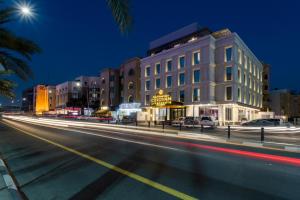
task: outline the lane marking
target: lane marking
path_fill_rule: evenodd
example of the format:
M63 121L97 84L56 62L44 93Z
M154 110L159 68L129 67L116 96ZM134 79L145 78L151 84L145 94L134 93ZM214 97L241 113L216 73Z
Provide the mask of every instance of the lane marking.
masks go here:
M51 144L64 150L77 155L81 157L94 162L102 166L119 173L129 177L137 181L145 184L156 189L164 192L180 199L194 200L198 198L193 197L181 192L169 187L141 176L132 172L123 169L113 165L109 163L91 156L89 155L76 150L63 145L47 139L33 134L29 132L15 127L5 122L2 122L5 124L10 127L15 129L25 134L45 142Z

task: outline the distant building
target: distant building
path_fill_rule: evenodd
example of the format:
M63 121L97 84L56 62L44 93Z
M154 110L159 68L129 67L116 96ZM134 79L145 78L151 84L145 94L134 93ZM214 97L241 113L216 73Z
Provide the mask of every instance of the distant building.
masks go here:
M270 105L271 111L273 111L276 115L281 116L285 116L289 118L298 117L300 117L300 94L291 91L287 89L283 89L279 90L278 89L270 91Z
M266 111L270 110L270 65L265 63L261 63L263 64L263 88L263 102L262 111Z
M22 103L21 110L25 112L33 112L34 107L33 106L34 90L34 88L32 87L30 88L28 88L22 92Z
M263 67L261 63L254 54L237 34L227 29L213 32L207 28L201 28L197 24L193 24L162 37L150 43L150 47L148 52L148 56L141 60L141 101L142 105L147 111L151 120L155 121L160 120L173 120L179 117L186 116L199 117L208 115L217 119L222 124L227 124L238 123L245 119L250 120L255 119L262 106L262 75Z
M140 59L138 58L133 58L129 60L128 60L121 65L120 70L120 103L129 103L140 102Z
M101 71L100 76L100 109L103 110L108 110L115 111L116 109L120 103L120 87L119 89L120 83L120 79L119 74L120 76L120 69L106 68Z
M44 113L49 111L49 99L48 90L46 85L38 85L34 87L34 97L33 99L34 113L40 115Z
M75 81L69 81L56 85L56 109L61 109L66 108L68 103L69 103L73 100L79 99L80 95L80 83L78 83Z
M47 86L48 98L49 111L55 111L56 107L56 86Z

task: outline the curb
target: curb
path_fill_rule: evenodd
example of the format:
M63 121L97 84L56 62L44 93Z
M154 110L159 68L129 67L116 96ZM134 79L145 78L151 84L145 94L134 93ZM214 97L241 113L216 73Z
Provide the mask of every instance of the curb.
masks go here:
M2 159L0 159L0 173L3 178L6 185L7 189L11 195L12 199L15 200L23 200L17 187L13 179L9 173L6 165Z

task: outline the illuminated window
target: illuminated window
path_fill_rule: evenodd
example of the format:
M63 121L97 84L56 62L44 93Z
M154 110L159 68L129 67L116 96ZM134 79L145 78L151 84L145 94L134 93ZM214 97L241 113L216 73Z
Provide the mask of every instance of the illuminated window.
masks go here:
M184 85L185 83L185 74L184 73L180 73L179 76L179 85Z
M238 62L241 66L242 62L242 53L241 49L238 49Z
M247 86L247 82L246 73L245 71L243 79L244 81L244 85Z
M244 68L247 69L248 67L247 56L244 55Z
M171 72L172 70L172 60L168 60L166 63L166 72Z
M228 47L226 47L225 50L225 62L228 62L232 61L232 46Z
M200 89L198 88L194 88L193 93L193 101L200 101Z
M194 70L194 72L193 76L194 80L193 79L194 83L199 83L200 81L200 70Z
M201 64L200 63L200 51L196 51L198 52L194 52L193 55L193 65Z
M148 91L150 90L150 83L151 85L150 80L147 80L145 86L145 90Z
M232 101L232 86L226 86L226 101Z
M179 64L179 69L181 69L185 67L185 56L181 56L180 58L179 56L178 66Z
M166 86L167 88L171 88L172 86L172 76L167 76L166 82Z
M159 77L157 80L156 78L155 85L156 89L159 89L160 87L160 82L161 84L160 79Z
M228 121L232 121L232 108L225 108L225 120Z
M155 66L155 74L158 74L156 75L160 74L161 68L160 62L159 64L158 62Z
M225 78L226 76L225 80L227 81L231 81L232 79L232 67L230 66L228 67L226 67L226 74Z

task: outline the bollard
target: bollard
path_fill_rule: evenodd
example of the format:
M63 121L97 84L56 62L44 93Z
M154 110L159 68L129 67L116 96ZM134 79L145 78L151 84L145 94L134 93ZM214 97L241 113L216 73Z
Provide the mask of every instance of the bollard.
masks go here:
M182 123L180 123L179 128L181 132L182 129Z
M230 125L228 125L228 139L230 139L231 130L230 129Z
M150 129L150 121L148 121L148 126Z
M204 130L204 127L202 123L201 125L201 130L202 134Z
M264 142L264 129L265 128L261 127L261 142Z
M162 126L163 130L165 127L165 123L166 122L162 121Z

